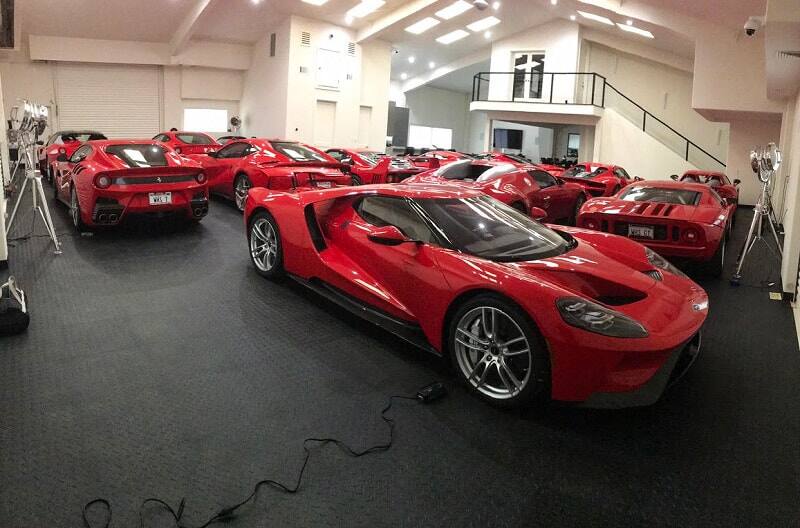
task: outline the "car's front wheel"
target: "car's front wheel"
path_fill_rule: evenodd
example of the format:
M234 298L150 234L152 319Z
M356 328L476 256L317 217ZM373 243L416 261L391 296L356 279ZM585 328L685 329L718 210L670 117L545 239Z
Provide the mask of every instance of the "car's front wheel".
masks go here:
M573 214L570 220L570 225L575 226L577 225L577 221L581 207L582 207L586 200L582 194L577 197L574 209Z
M247 175L243 174L238 174L234 183L234 194L235 204L239 211L244 211L248 192L252 185Z
M516 305L497 295L481 294L471 299L459 307L450 321L448 343L454 366L459 376L470 389L483 399L501 406L519 406L550 399L550 377L549 358L543 338L528 315Z
M248 243L252 262L260 275L269 278L278 278L284 274L282 254L282 247L279 230L274 218L267 211L260 211L254 214L249 224L248 235Z
M86 227L82 219L82 214L78 197L76 189L73 184L70 191L70 213L73 224L75 228L79 231L84 231Z

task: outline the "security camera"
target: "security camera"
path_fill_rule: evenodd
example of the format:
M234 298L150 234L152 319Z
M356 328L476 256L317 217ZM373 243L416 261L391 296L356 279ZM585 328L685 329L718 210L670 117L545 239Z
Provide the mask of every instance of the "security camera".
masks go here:
M473 0L473 6L478 10L482 10L480 11L487 9L489 6L488 0Z
M752 36L762 27L763 23L763 17L757 16L750 16L744 25L744 31L747 36Z

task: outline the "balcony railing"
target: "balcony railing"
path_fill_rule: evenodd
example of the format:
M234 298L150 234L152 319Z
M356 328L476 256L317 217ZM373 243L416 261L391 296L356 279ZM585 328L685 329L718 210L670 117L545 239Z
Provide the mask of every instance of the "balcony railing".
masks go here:
M472 101L527 103L594 106L601 108L612 108L650 135L694 165L709 169L727 167L723 162L621 92L606 80L605 76L592 72L543 72L516 71L512 72L480 72L473 77Z

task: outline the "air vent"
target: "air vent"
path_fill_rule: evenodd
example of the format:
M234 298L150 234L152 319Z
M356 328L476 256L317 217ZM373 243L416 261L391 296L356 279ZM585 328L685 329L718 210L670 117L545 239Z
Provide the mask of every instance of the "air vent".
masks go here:
M663 276L660 271L656 270L649 270L642 273L649 276L655 280L658 281L663 281Z
M356 46L354 42L349 42L347 48L347 54L351 56L355 56L356 48Z
M269 52L270 57L274 57L276 53L276 33L271 33L270 38L270 43L269 47L270 53Z
M307 47L311 45L311 34L308 32L303 31L301 34L301 45L303 46L307 46Z
M308 69L308 68L304 66L300 66L299 70L301 74L302 73L307 73Z
M776 52L776 54L779 59L789 59L796 58L794 59L800 58L800 50L784 50Z

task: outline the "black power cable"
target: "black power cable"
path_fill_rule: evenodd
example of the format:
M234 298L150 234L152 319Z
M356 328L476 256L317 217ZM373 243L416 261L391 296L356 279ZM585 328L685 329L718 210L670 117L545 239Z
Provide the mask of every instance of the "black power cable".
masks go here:
M144 528L144 508L149 504L153 503L158 505L169 513L174 520L176 528L205 528L217 522L226 522L235 518L238 510L255 499L261 486L268 486L288 494L294 494L299 491L311 454L311 445L323 446L329 444L334 444L350 457L356 458L370 454L389 450L393 446L395 426L394 420L386 415L392 407L395 400L411 400L423 403L429 403L447 395L447 390L441 382L434 382L418 390L415 395L391 395L387 404L380 413L382 419L387 425L389 432L388 441L360 450L354 449L342 441L334 438L316 437L306 438L303 442L304 459L294 485L288 485L272 479L264 479L256 483L248 496L234 504L220 509L204 523L198 526L192 526L182 523L181 519L185 506L185 498L180 501L177 510L163 500L156 498L148 498L142 501L139 510L140 527ZM112 517L112 507L107 499L97 498L83 505L82 516L85 528L96 528L88 519L88 513L94 506L99 505L108 513L102 524L97 525L98 528L109 528Z

